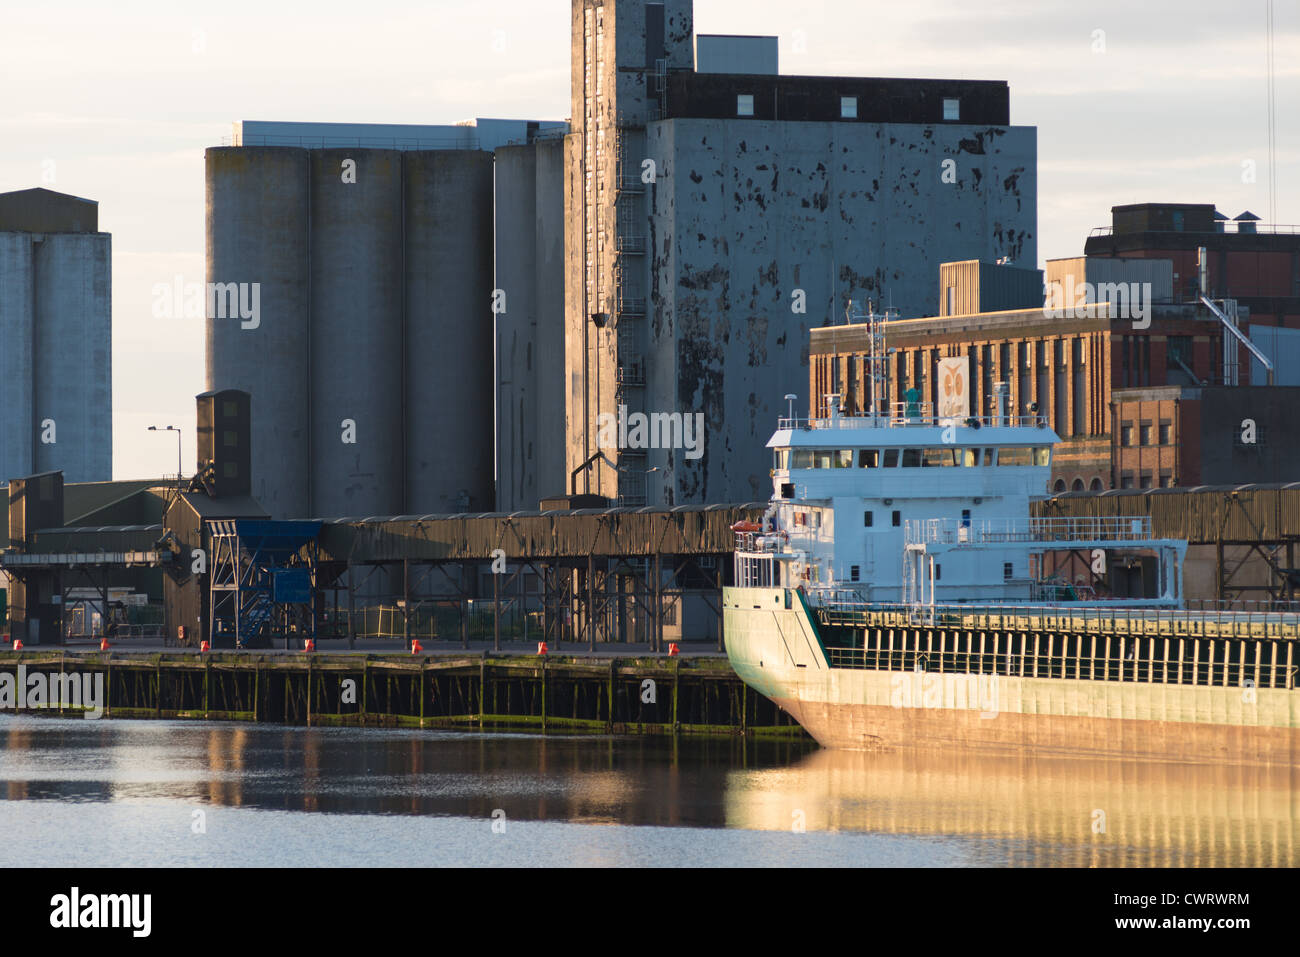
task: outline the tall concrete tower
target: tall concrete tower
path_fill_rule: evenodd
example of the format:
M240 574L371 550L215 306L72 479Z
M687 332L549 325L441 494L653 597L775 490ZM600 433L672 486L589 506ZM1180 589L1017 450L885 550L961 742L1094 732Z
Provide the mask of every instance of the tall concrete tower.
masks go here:
M565 170L566 252L566 349L568 422L567 459L572 470L597 450L597 423L602 413L616 414L621 404L635 411L645 411L645 365L647 298L646 184L643 180L647 124L662 117L668 73L694 70L693 6L691 0L572 0L572 97L571 132L566 141ZM615 458L620 471L600 460L579 480L579 490L618 497L623 504L646 504L644 451L623 448Z
M97 202L40 188L0 193L0 484L35 473L62 471L66 482L108 481L112 479L111 235L99 231Z

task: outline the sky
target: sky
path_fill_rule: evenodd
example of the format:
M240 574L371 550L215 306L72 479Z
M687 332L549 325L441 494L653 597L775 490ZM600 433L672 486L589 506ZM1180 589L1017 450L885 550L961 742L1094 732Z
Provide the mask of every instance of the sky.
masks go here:
M79 0L56 4L7 0L0 32L0 192L40 186L99 201L100 229L113 234L113 477L123 479L175 473L175 435L147 432L148 425L182 427L186 470L194 461L194 395L204 389L203 320L153 318L154 284L204 281L204 148L227 142L235 119L440 124L480 117L564 119L569 115L569 0L278 3L225 0L220 4ZM1038 260L1080 255L1090 229L1109 224L1110 206L1138 202L1211 202L1231 217L1248 208L1268 222L1300 223L1300 82L1300 2L1275 3L1276 218L1270 213L1265 25L1267 0L1088 0L910 0L904 3L822 0L695 0L695 32L778 35L782 74L1002 79L1010 83L1012 124L1038 127Z

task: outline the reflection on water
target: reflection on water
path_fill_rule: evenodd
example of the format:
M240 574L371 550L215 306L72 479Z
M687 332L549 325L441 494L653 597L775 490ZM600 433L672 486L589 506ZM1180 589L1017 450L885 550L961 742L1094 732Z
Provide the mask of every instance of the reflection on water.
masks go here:
M1296 866L1300 856L1300 769L1151 763L1124 760L897 752L885 754L819 750L786 767L738 771L729 776L725 793L727 827L786 830L800 811L808 829L919 835L969 836L1008 842L1008 864L1086 866Z
M376 863L728 863L1139 865L1296 865L1300 770L1151 764L1109 760L822 751L807 743L647 737L574 737L3 717L0 721L0 829L24 834L24 848L55 846L94 845L106 831L117 835L131 860L144 863L356 863L342 845L369 847ZM507 853L505 842L482 839L498 808L529 843ZM196 808L223 822L203 845L182 840ZM32 863L25 850L10 843L11 862ZM414 853L413 840L438 849Z

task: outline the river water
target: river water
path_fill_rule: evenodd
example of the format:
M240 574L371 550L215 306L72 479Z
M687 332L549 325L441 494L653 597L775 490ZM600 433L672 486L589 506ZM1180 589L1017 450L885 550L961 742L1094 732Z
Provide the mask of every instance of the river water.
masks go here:
M824 751L811 744L714 739L537 735L317 728L0 716L0 866L224 866L503 865L806 866L1296 866L1300 861L1300 769L1199 766L1082 759Z

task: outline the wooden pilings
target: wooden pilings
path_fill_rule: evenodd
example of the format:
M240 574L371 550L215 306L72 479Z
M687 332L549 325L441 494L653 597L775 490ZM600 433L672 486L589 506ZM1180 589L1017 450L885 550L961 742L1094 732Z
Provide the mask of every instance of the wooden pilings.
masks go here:
M620 733L804 734L795 722L761 695L750 695L723 658L622 658L503 656L314 655L183 653L131 656L93 653L75 655L27 652L0 660L0 672L14 673L21 663L29 673L105 674L103 710L114 717L206 719L316 725L509 728Z

